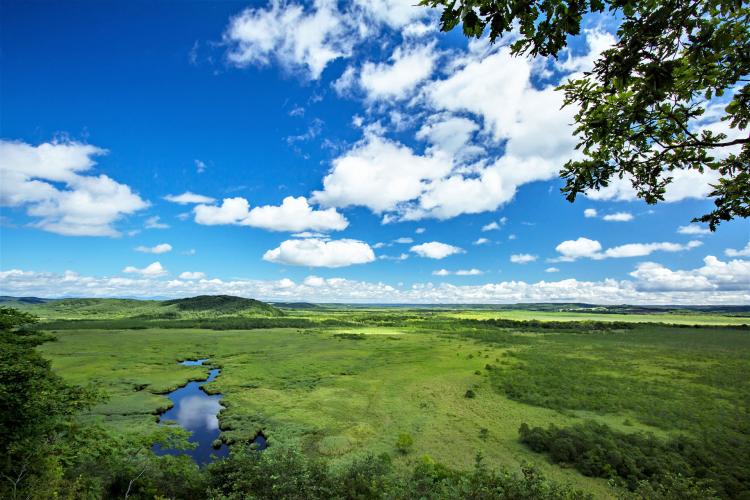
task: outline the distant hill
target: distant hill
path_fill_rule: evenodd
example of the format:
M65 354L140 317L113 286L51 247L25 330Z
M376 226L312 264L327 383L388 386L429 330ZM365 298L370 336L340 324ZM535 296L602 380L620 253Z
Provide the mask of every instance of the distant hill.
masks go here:
M34 314L45 320L76 319L119 319L130 318L146 320L162 320L219 317L224 316L259 317L275 317L284 316L284 312L273 306L257 300L225 295L204 295L190 298L161 301L151 300L97 298L43 299L32 297L13 297L3 296L0 301L0 305L17 308Z
M0 305L8 306L12 306L14 304L41 304L49 301L51 299L47 299L35 297L22 297L4 296L0 296Z
M304 310L319 310L324 309L322 306L315 304L307 302L273 302L272 305L276 307L285 309Z
M163 301L161 306L175 306L179 311L210 312L222 314L232 314L252 312L266 316L282 316L283 312L273 306L258 300L226 295L203 295L195 297Z

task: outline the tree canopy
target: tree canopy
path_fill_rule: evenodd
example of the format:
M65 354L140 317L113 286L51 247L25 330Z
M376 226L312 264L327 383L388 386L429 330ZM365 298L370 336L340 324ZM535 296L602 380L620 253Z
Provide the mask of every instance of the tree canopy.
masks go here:
M556 57L567 45L569 37L581 34L584 15L592 13L606 14L620 22L616 44L602 53L591 70L557 88L565 94L564 105L577 106L576 131L584 158L569 160L559 174L567 182L561 191L571 203L580 194L606 187L616 178L629 180L637 196L651 205L662 200L677 171L715 172L711 194L716 208L692 220L706 222L713 231L721 222L750 215L750 137L747 131L750 116L750 8L747 0L507 0L422 0L422 5L442 8L441 29L448 32L461 23L466 36L481 37L487 29L492 43L518 29L510 44L512 53Z

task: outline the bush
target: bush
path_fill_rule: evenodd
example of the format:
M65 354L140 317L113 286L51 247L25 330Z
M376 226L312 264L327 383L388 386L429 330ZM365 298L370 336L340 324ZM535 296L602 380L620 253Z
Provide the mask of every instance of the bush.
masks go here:
M465 393L464 397L470 399L472 399L476 397L476 393L471 389L468 389Z
M413 449L414 441L411 435L407 433L401 433L398 437L396 442L396 446L397 450L403 454L407 454Z

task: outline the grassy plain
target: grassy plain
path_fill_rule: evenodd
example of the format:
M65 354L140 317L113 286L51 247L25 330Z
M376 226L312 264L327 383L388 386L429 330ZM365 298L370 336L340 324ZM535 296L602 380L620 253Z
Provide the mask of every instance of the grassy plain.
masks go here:
M136 329L67 329L56 332L58 340L42 347L55 369L69 381L81 384L92 383L110 393L110 400L94 409L93 416L113 425L145 428L156 424L155 411L170 403L162 394L190 380L205 377L206 368L177 366L177 360L206 357L223 372L206 389L223 393L222 436L228 443L250 438L261 428L272 443L296 443L307 453L341 463L367 451L390 453L399 464L408 465L426 454L447 465L469 469L480 451L489 464L517 468L523 461L539 464L552 478L571 483L602 497L615 495L604 480L585 477L572 469L553 465L518 441L519 424L565 426L591 419L624 432L649 431L659 436L720 432L744 441L750 396L750 331L729 327L680 328L650 324L624 329L604 329L580 333L575 327L553 331L529 331L460 320L497 317L494 311L331 310L286 310L285 317L308 318L313 325L324 325L326 319L345 320L359 325L223 330L158 328ZM575 320L564 313L509 311L514 319ZM396 438L404 432L414 437L414 450L405 456L396 450ZM695 314L699 322L720 324L737 318ZM613 320L616 315L583 313L585 320ZM476 395L472 398L464 397L469 389Z

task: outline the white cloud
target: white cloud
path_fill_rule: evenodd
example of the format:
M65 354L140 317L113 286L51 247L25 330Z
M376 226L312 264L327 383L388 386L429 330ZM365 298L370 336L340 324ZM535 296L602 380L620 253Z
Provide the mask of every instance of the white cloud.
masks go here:
M159 216L154 216L147 218L143 225L147 229L166 229L170 227L169 225L161 221Z
M560 271L558 268L554 267L549 267L545 269L545 272L550 273L556 273Z
M295 232L310 231L315 232L344 230L348 225L348 221L333 208L322 210L314 210L304 197L294 197L290 196L285 198L280 206L261 206L250 209L248 201L242 197L230 198L225 198L220 206L204 205L198 205L194 208L195 220L198 224L211 225L222 225L229 224L255 227L275 231L284 231Z
M228 56L229 61L239 66L256 65L268 65L273 59L289 70L303 70L311 79L318 79L328 64L335 59L349 55L356 40L356 36L337 10L336 2L332 0L316 0L310 8L306 9L301 5L285 3L280 0L271 0L269 8L248 8L232 19L224 35L224 39L231 47Z
M160 254L169 252L174 248L170 244L166 243L161 243L163 244L158 244L152 247L139 246L134 249L139 252L156 254Z
M677 231L679 234L696 235L703 235L712 233L709 229L696 224L691 224L684 226L679 226Z
M417 122L424 124L415 137L429 144L422 152L386 138L383 125L378 123L365 129L365 138L336 159L323 182L324 190L313 193L312 200L328 206L364 206L379 214L385 212L382 222L411 221L427 218L448 219L459 215L493 211L512 200L520 185L555 178L565 161L582 153L576 153L572 122L576 109L570 106L560 110L563 95L551 85L540 88L533 81L544 72L547 61L513 57L508 47L471 49L462 55L453 55L446 63L450 76L423 84L417 98L406 105L425 117ZM503 147L503 154L500 158L483 153L480 160L470 163L476 153ZM384 113L400 112L386 107ZM592 42L592 50L599 45Z
M571 261L581 258L589 258L597 260L608 258L622 258L646 256L657 251L672 252L676 252L688 250L699 247L703 244L699 241L691 241L685 244L667 242L645 243L634 243L626 244L609 248L603 251L600 242L586 238L581 237L576 240L568 240L559 244L555 249L562 255L552 261Z
M536 255L528 254L514 254L510 256L510 262L518 264L524 264L536 261L538 257Z
M426 229L422 227L419 227L415 229L415 233L418 234L423 234L426 230Z
M489 243L490 240L482 237L483 238L479 238L472 243L475 245L481 245Z
M198 280L203 279L206 277L205 273L201 272L194 272L184 271L186 272L182 272L179 276L180 279L189 280Z
M498 230L500 229L500 225L496 222L492 222L485 225L481 228L481 231L485 232L494 230Z
M196 168L197 173L204 173L207 167L206 163L201 160L198 159L194 160L194 161Z
M440 242L434 241L417 245L411 247L410 250L421 257L435 259L442 259L451 255L460 253L464 253L464 250L459 247Z
M125 267L122 271L123 273L136 274L147 277L155 277L162 276L168 274L167 270L163 268L159 261L154 262L143 268L137 268L133 266L129 266Z
M380 0L376 1L368 0L355 0L354 4L361 9L370 20L384 24L394 29L401 29L403 28L413 34L420 31L421 23L416 22L430 15L431 11L410 1L396 0Z
M556 247L556 251L560 253L566 259L574 259L582 257L590 257L599 253L602 248L601 244L597 241L582 237L575 240L568 240L561 243Z
M289 265L337 268L357 264L372 262L375 258L372 248L365 242L350 239L334 240L327 240L314 238L285 240L279 247L269 250L263 255L263 259L270 262Z
M194 207L195 218L195 222L199 224L208 225L242 224L246 220L249 215L249 204L247 200L241 197L225 198L220 206L214 206L201 204Z
M417 155L408 147L391 141L371 132L367 132L364 139L348 152L333 161L333 167L323 180L323 190L313 192L312 201L330 207L366 206L376 213L394 210L401 204L419 197L423 192L428 182L446 175L452 168L450 159L439 157L426 157Z
M590 208L588 208L584 210L584 217L589 218L594 218L598 216L598 213L596 209Z
M750 257L750 240L743 249L738 250L731 248L727 248L724 253L729 257Z
M181 204L203 204L212 203L216 200L214 198L187 191L179 195L168 195L164 197L165 200L176 203Z
M702 173L695 170L677 170L666 172L662 176L668 176L673 178L672 182L666 188L666 192L664 196L664 202L670 203L692 198L701 199L708 197L709 193L713 191L711 184L716 184L720 176L716 171L708 170ZM597 191L593 190L585 193L588 198L598 200L632 201L637 199L636 192L633 188L631 178L626 176L621 179L615 176L610 182L608 186Z
M393 243L402 244L409 244L413 243L414 240L412 238L408 237L401 237L394 240L393 239Z
M0 140L0 206L25 207L27 215L34 218L33 226L54 233L72 236L120 236L113 224L125 216L146 208L148 204L126 185L117 182L105 175L83 175L95 165L94 157L106 154L106 150L90 145L69 141L43 143L37 146L19 142Z
M581 281L574 279L529 283L522 281L509 281L459 286L448 283L417 283L409 287L389 285L385 283L310 276L298 283L291 280L233 280L209 279L187 280L149 277L105 277L83 276L71 271L60 274L12 269L0 272L0 294L19 296L62 297L139 297L145 298L184 297L205 294L226 294L267 300L360 303L508 303L531 302L576 302L606 304L641 304L646 305L669 304L750 304L749 261L722 262L709 255L700 269L668 271L678 275L665 280L664 271L653 267L637 268L632 280L605 279L598 281ZM693 282L695 287L685 287L685 282Z
M638 280L638 288L646 290L669 290L700 291L707 290L746 291L750 290L750 261L738 260L723 262L713 256L704 257L704 266L695 270L685 271L673 271L659 264L651 262L641 263L630 275Z
M362 67L359 80L359 84L366 93L369 100L401 100L410 96L418 84L428 78L432 73L437 55L434 51L434 44L411 47L396 47L390 59L391 63L376 63L367 62Z
M667 242L653 243L636 243L623 245L607 249L604 253L603 257L617 258L621 258L647 256L656 251L673 252L677 252L691 249L702 245L701 241L691 241L684 245L680 244Z
M436 115L421 127L417 132L415 138L422 140L427 140L431 145L427 152L433 153L441 152L455 157L459 160L483 153L483 148L469 145L473 135L480 127L475 121L462 117Z
M608 221L625 222L633 220L633 215L627 212L616 212L618 213L609 214L602 217L603 220Z
M347 95L350 90L354 88L357 82L357 72L355 68L351 66L348 66L337 80L333 81L331 84L338 95L343 96ZM361 126L362 117L355 116L353 119L353 124L357 127Z
M480 270L475 268L470 268L472 269L464 270L457 270L454 274L458 276L471 276L482 275L483 271Z
M290 196L285 198L280 206L263 206L253 208L249 213L245 223L251 226L276 231L339 231L344 229L349 225L345 217L332 208L324 210L314 210L303 196L295 198Z
M433 271L432 275L439 276L446 276L450 275L463 276L473 276L485 274L481 270L474 268L471 269L451 271L444 269Z

